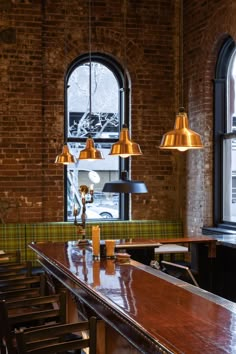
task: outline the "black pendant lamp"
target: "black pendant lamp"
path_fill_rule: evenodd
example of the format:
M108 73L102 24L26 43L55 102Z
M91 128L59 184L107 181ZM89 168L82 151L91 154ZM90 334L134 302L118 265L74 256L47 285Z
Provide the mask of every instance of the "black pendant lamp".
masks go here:
M128 127L124 124L120 132L119 141L118 141L112 145L109 155L116 156L123 158L129 158L127 157L142 155L142 152L139 145L135 142L131 140L129 133ZM121 174L121 179L116 181L112 181L105 183L102 191L112 193L147 193L147 187L143 181L139 181L129 180L127 171L123 171ZM126 13L127 11L126 0L124 0L124 54L124 81L123 85L124 89L124 94L125 96L127 87L126 83L126 22ZM127 106L125 103L124 108L124 116L126 119L127 110Z
M120 180L108 182L104 185L102 192L117 193L147 193L148 191L146 186L144 182L143 181L139 181L129 180L128 177L128 172L126 171L122 171L121 178Z

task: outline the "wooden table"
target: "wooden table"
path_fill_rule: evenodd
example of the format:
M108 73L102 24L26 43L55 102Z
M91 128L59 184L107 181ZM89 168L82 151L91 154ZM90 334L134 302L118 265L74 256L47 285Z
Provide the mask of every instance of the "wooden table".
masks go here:
M147 354L166 353L210 353L219 354L235 352L235 338L236 304L183 282L132 260L129 264L120 264L113 260L102 259L98 261L93 260L91 248L81 249L72 242L64 243L49 243L33 244L29 246L38 256L40 262L45 269L71 292L78 301L88 308L88 313L96 315L103 320L106 326L106 351L101 354L124 353L143 353Z
M216 256L216 239L208 236L196 236L192 237L185 237L179 238L181 237L175 238L176 237L155 240L151 239L138 239L122 240L118 240L116 244L116 248L119 249L125 248L126 249L150 249L152 253L152 257L154 257L154 249L159 246L165 244L185 244L189 246L193 244L204 244L208 246L208 257L211 258L215 258Z
M125 249L129 254L130 252L132 258L144 264L149 265L154 258L155 260L155 248L161 245L165 245L178 244L186 245L191 251L191 267L196 274L198 274L199 282L200 286L206 290L210 291L214 291L215 287L214 282L215 262L216 254L216 239L208 236L194 236L190 237L177 237L154 240L150 239L142 239L118 240L116 244L116 250Z

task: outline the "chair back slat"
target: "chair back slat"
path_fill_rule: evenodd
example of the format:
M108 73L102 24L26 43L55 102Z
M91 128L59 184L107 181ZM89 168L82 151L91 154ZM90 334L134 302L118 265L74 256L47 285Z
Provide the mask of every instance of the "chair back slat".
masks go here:
M33 269L31 261L25 261L27 262L19 263L14 263L2 264L0 261L0 279L12 274L24 274L27 276L33 275L32 274L32 269Z
M21 255L20 250L16 250L14 251L7 251L3 253L0 254L0 265L7 264L16 263L20 263L21 261Z
M43 346L45 347L41 346L39 348L31 349L29 352L28 349L25 353L23 352L19 352L23 354L27 353L38 354L52 354L59 353L76 349L81 349L89 347L89 340L87 339L80 339L78 340L66 342L61 342L58 344L54 344Z
M0 279L0 293L4 291L8 291L16 289L30 288L28 287L32 286L36 286L36 285L44 287L46 285L43 285L42 281L43 276L39 275L38 275L27 277L20 275L15 275L13 276L9 276L9 278L7 279Z
M18 301L21 299L36 297L42 296L46 295L46 281L45 276L43 273L38 276L27 277L19 278L17 277L13 279L12 278L6 279L0 283L0 300L9 300L14 301L14 300Z
M66 291L62 291L58 294L15 300L14 301L8 300L9 301L1 300L0 303L0 323L4 323L4 327L1 325L0 336L0 342L4 340L6 341L9 354L14 353L12 332L15 328L26 327L41 327L46 324L51 325L54 323L60 324L65 323L66 315Z
M38 329L26 332L22 330L16 330L16 339L18 352L22 354L51 354L65 352L77 349L89 348L89 354L96 354L96 348L97 344L96 337L97 325L97 321L95 317L91 317L88 321L86 321L61 325L56 325L46 329ZM87 334L84 338L83 335L85 330Z

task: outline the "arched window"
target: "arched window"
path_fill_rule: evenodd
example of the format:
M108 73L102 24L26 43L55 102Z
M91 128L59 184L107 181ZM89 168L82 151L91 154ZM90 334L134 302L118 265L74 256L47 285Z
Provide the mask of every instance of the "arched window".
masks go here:
M225 42L220 51L216 67L215 79L214 86L215 90L214 109L215 116L214 133L214 194L214 221L216 226L229 227L231 228L236 227L236 47L233 40L230 36Z
M109 156L111 145L119 139L120 128L123 123L129 125L129 122L125 121L123 113L123 108L125 104L129 107L129 93L124 91L124 74L120 65L109 56L98 53L91 53L77 58L71 65L68 70L65 82L65 139L71 153L78 158L80 150L84 149L87 137L90 136L94 139L95 147L102 151L105 159L96 161L80 160L74 165L68 165L65 169L66 178L65 193L65 219L69 221L73 219L73 212L75 205L81 215L81 202L79 192L79 186L84 185L89 186L94 184L94 202L86 204L86 209L87 219L111 218L116 219L127 219L129 214L127 199L119 194L101 193L105 182L120 179L121 170L128 169L128 161L122 161L117 157ZM89 114L91 106L91 115Z

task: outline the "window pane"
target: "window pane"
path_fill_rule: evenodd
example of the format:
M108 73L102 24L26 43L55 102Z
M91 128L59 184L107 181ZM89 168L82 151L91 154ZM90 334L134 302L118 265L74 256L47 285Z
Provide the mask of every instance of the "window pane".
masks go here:
M234 55L231 60L229 66L227 84L228 82L228 92L227 113L227 132L236 132L236 107L235 92L236 85L235 87L236 77L236 64L235 55Z
M236 222L236 139L224 139L223 144L223 220L230 222ZM231 59L229 64L227 76L227 117L225 131L227 133L236 133L236 102L235 98L236 86L235 84L236 80L236 66L235 53Z
M86 137L90 135L94 138L95 147L103 153L104 160L91 161L85 160L79 160L76 164L67 167L67 220L71 221L74 220L74 208L78 209L78 223L82 213L82 204L80 190L80 186L84 185L89 187L93 184L94 191L92 200L89 191L86 195L86 211L87 219L93 219L110 218L117 219L121 218L120 212L121 208L121 200L119 194L102 193L103 186L107 182L119 179L120 171L120 162L118 157L110 156L111 145L119 139L119 135L123 101L122 91L119 82L124 82L117 76L104 64L91 60L91 82L90 79L90 65L89 61L76 66L70 74L67 86L67 110L66 114L67 136L67 143L72 154L78 158L81 150L85 148Z
M68 137L87 137L90 133L92 137L101 138L119 138L119 89L117 80L112 71L100 63L92 62L91 65L91 102L90 101L89 78L90 64L86 63L77 67L72 73L68 81L68 116ZM89 114L90 104L91 103L91 118Z
M104 149L101 144L99 148L102 152L105 158L104 160L93 161L81 160L75 165L68 166L67 173L68 176L67 181L67 186L68 192L67 197L68 211L67 220L73 220L73 212L75 205L79 213L78 218L80 218L82 210L81 197L79 191L81 185L85 185L89 187L93 184L94 190L94 199L93 203L89 203L90 199L89 193L87 196L88 203L86 205L86 209L87 219L116 218L120 218L119 209L119 194L111 193L101 193L105 182L119 179L119 161L117 157L109 156L110 148L111 144L107 144ZM80 150L84 148L83 144L75 143L68 143L71 153L75 156L79 155Z
M234 139L228 139L224 140L223 147L223 159L224 163L223 170L223 215L224 221L235 222L236 220L236 143Z

